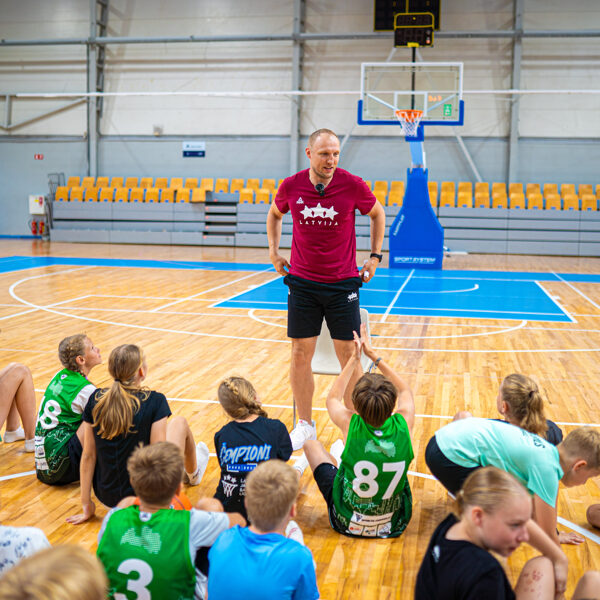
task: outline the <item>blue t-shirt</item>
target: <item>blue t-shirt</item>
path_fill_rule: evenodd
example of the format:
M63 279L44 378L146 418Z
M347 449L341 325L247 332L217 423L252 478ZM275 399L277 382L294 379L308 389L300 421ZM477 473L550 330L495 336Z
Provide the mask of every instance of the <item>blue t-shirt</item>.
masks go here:
M312 555L308 548L277 533L257 534L246 528L235 526L220 535L209 551L210 572L208 582L208 596L210 600L229 600L233 598L244 598L244 600L269 600L274 599L315 600L319 598Z

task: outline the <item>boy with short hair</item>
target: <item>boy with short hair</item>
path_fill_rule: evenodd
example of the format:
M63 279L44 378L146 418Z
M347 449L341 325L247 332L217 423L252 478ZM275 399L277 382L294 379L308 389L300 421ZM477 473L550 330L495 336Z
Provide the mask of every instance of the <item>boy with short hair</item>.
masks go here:
M229 600L234 597L246 600L269 600L274 599L315 600L319 598L314 565L310 550L298 542L285 537L286 526L296 512L296 502L299 490L299 479L295 469L277 458L259 464L249 475L246 481L246 492L245 503L251 525L247 528L235 527L221 534L209 552L210 572L208 584L209 600Z
M307 441L304 445L305 458L301 457L294 467L301 473L309 463L318 486L327 503L332 528L342 534L359 537L396 537L402 534L412 516L412 496L407 477L408 467L414 456L410 435L414 422L415 408L411 390L391 368L371 347L365 325L361 325L361 338L354 332L354 353L334 383L327 398L327 408L331 419L341 430L344 440L339 440L332 445L332 452L341 451L339 460L326 451L319 441ZM364 374L356 384L352 394L354 412L345 406L343 399L354 369L359 365L362 351L383 374Z
M170 442L158 442L135 450L128 460L127 467L131 483L140 501L139 506L115 507L105 516L99 536L98 556L104 565L109 581L109 598L125 594L128 590L165 600L205 598L206 577L193 566L197 548L211 545L222 532L236 524L245 525L245 520L237 513L217 512L220 502L209 498L212 513L201 510L172 510L170 506L173 495L181 492L184 467L182 455L178 447ZM128 498L122 504L129 504Z

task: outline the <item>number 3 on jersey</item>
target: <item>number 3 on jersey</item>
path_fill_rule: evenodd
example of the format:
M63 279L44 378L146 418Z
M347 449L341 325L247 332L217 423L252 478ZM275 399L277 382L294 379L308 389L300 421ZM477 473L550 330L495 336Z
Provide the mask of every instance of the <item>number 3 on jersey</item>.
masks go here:
M353 490L360 498L370 498L376 495L380 489L376 479L379 473L377 466L373 463L367 460L357 461L354 467L355 478L352 483ZM381 468L385 472L394 472L394 475L382 498L384 500L391 498L403 475L405 468L405 461L399 461L401 462L383 463Z
M151 567L144 561L137 559L127 559L120 564L117 570L121 573L128 575L133 572L137 572L139 578L127 580L127 590L136 593L136 600L151 600L151 595L146 586L153 580L153 573ZM127 596L120 593L114 593L115 600L127 600Z

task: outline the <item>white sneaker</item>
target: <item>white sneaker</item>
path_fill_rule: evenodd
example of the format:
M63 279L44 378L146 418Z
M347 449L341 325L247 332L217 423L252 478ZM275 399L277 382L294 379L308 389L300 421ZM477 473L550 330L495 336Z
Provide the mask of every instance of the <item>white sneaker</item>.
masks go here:
M314 419L310 424L304 420L300 419L294 428L290 433L290 439L291 437L293 451L300 450L303 446L305 441L310 440L316 440L316 428Z
M207 446L204 442L201 441L196 444L196 449L197 467L194 473L186 473L188 484L192 486L198 485L202 479L208 464L209 456L209 450Z
M302 454L296 461L293 465L293 468L297 470L299 473L300 478L303 474L305 470L309 465L309 463L304 453L302 453Z
M330 453L336 461L338 468L341 463L341 456L343 452L345 447L344 443L342 439L338 439L331 445L330 449Z
M25 452L35 452L35 438L31 438L33 439L26 439L24 442L24 448Z
M290 520L286 526L285 535L286 538L295 540L304 546L304 539L302 531L298 525L294 520Z
M4 440L5 443L10 443L26 439L25 438L24 429L21 427L16 430L12 431L5 431Z

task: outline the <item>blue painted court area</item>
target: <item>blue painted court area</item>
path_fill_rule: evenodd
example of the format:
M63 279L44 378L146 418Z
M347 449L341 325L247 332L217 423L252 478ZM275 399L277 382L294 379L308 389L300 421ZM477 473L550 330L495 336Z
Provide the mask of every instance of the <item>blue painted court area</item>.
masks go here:
M390 315L403 315L569 322L575 321L544 288L544 282L600 283L600 274L582 274L526 272L431 270L408 270L380 268L372 281L360 290L361 306L373 314ZM15 256L0 258L0 273L19 271L55 265L70 266L94 266L124 268L150 268L222 271L272 272L275 278L274 268L268 264L112 259L56 257L24 257ZM252 288L213 306L255 309L287 310L287 289L280 276L267 283Z

